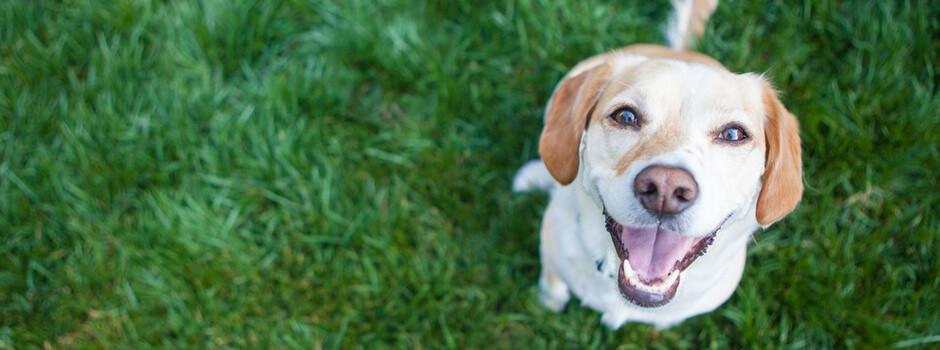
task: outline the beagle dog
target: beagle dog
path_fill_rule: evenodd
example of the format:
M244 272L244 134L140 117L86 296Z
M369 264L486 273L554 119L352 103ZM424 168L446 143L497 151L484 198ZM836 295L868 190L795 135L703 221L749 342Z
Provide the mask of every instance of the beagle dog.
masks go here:
M582 60L559 82L547 105L539 146L540 160L530 161L519 170L513 184L515 191L541 189L550 192L550 200L541 223L539 297L553 311L561 311L573 292L584 305L602 313L602 322L614 330L627 322L644 322L665 329L693 316L714 310L731 296L742 276L749 237L759 227L767 227L793 211L803 192L801 150L797 119L783 106L770 82L760 74L734 74L710 57L686 50L689 40L702 33L705 22L717 6L717 0L673 0L676 10L667 33L671 46L635 45Z

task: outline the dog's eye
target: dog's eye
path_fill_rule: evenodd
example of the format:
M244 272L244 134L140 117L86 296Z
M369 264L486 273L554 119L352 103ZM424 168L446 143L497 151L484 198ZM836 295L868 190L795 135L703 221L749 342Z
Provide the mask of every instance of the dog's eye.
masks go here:
M639 119L633 109L629 107L622 107L613 112L609 117L618 124L624 126L639 126Z
M734 125L730 125L726 127L719 133L718 138L725 141L734 142L740 142L748 138L746 132L740 126Z

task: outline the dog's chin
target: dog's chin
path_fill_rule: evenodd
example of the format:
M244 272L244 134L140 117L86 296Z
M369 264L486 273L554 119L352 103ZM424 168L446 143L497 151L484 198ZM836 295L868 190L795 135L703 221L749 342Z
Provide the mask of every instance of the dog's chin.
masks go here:
M704 255L708 246L712 244L721 224L710 234L700 237L691 237L683 236L661 225L636 227L622 225L610 216L605 209L604 213L606 226L621 262L617 280L620 292L627 300L641 307L658 307L669 303L675 295L680 282L680 274L700 256Z

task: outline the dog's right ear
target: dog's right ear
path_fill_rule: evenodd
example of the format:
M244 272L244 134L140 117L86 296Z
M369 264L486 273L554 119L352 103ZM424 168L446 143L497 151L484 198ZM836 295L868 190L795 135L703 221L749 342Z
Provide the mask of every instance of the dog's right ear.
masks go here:
M589 120L589 116L598 100L607 81L610 69L609 64L602 64L577 75L563 79L556 88L548 104L545 115L545 125L540 138L539 153L549 172L561 185L569 185L578 174L579 166L579 150L582 134Z

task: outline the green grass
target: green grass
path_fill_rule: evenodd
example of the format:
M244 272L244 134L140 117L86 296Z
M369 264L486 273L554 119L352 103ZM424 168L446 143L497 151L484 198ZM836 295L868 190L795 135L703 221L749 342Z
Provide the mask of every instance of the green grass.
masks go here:
M719 309L664 332L634 323L612 332L600 325L599 315L572 302L560 315L546 311L535 299L538 224L546 196L510 194L510 178L521 163L535 157L543 105L562 74L580 59L633 42L662 42L659 30L669 8L668 1L457 0L453 1L361 0L47 1L7 0L0 7L0 348L172 347L187 348L267 347L324 348L384 345L409 348L440 347L811 348L936 346L940 339L940 216L940 162L940 93L940 3L935 1L837 2L734 1L720 4L700 48L733 70L765 72L782 91L784 104L801 119L807 189L800 207L783 222L756 234L743 280L733 297Z

